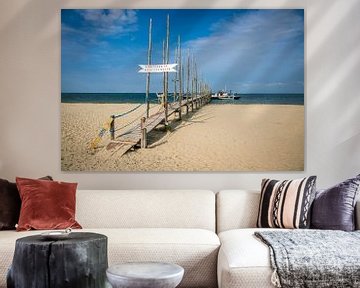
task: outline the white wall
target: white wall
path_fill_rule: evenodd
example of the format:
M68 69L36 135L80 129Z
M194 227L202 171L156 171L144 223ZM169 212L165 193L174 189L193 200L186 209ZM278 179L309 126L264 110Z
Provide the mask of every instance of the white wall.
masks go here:
M65 181L77 181L82 189L163 188L208 188L214 190L229 188L258 188L263 177L283 178L314 174L318 176L318 186L324 187L344 178L353 176L360 173L360 0L313 0L309 1L289 0L191 0L173 1L153 0L96 0L64 0L60 1L38 0L0 1L0 177L12 180L17 176L37 177L48 174ZM133 8L182 8L186 7L209 8L305 8L306 122L305 169L304 173L124 173L65 173L60 171L60 8Z

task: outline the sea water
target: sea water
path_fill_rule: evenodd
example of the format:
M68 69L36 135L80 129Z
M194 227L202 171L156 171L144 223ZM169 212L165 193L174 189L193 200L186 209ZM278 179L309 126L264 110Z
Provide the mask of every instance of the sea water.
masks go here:
M61 93L61 103L145 103L145 93ZM224 100L212 99L211 104L267 104L298 105L304 105L304 94L239 94L240 98L235 100ZM150 93L149 98L150 102L154 103L158 101L156 93ZM173 96L169 95L169 101L173 101Z

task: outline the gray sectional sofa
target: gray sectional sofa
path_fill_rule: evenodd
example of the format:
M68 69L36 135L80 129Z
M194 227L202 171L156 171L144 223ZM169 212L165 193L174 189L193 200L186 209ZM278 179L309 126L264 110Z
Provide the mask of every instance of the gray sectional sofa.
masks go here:
M77 197L76 218L86 231L101 233L108 237L108 253L109 265L122 262L145 261L162 261L175 263L181 265L186 270L180 287L218 287L222 288L251 287L272 287L270 279L272 271L270 267L269 252L268 247L252 235L255 230L257 213L259 202L259 192L255 192L239 190L229 190L216 193L206 190L77 190ZM30 231L26 232L6 231L0 231L0 288L6 287L6 272L12 261L16 238L37 234L45 231ZM360 210L356 215L360 216Z

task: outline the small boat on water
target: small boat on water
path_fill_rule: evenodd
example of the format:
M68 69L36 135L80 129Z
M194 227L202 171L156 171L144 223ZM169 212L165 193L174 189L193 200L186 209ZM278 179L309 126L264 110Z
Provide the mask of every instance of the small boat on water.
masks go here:
M240 95L238 94L233 94L231 90L228 92L225 90L221 90L216 93L212 94L212 99L227 100L236 100L240 98Z

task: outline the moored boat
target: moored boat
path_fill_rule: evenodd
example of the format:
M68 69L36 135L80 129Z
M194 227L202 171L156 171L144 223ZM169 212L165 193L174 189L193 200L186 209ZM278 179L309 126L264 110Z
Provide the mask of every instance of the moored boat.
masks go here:
M216 93L212 95L213 100L214 99L225 100L236 100L240 98L240 95L238 94L233 94L231 90L228 92L225 90L221 90Z

